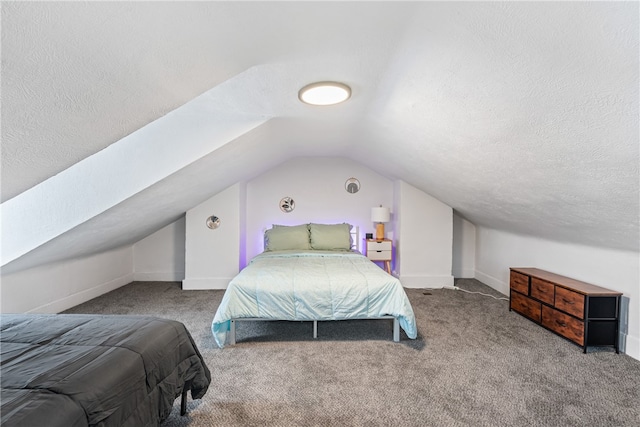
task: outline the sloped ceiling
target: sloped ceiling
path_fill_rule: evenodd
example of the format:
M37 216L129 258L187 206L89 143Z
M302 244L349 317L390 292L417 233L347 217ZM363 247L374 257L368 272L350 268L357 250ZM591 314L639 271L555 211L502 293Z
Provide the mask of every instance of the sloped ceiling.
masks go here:
M498 229L580 244L639 251L640 230L638 8L637 2L464 2L2 2L2 202L17 201L39 185L102 152L112 144L124 144L126 137L184 106L192 105L199 95L223 86L206 111L265 117L265 124L210 150L197 160L62 232L3 268L3 272L132 243L176 219L180 214L234 182L250 178L290 158L317 155L350 157L393 179L401 179L440 199L473 223ZM309 107L296 100L299 87L318 80L339 80L353 87L352 100L334 107ZM80 197L68 202L79 206L90 202ZM175 150L181 150L181 140L175 139Z

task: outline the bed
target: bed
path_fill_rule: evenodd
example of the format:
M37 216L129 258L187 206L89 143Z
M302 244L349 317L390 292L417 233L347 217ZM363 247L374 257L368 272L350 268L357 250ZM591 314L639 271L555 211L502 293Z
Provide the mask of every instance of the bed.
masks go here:
M168 416L177 397L182 396L181 413L185 414L187 392L190 391L193 399L199 399L206 393L211 379L210 373L186 327L180 322L152 317L103 315L35 315L22 314L0 316L1 358L1 425L5 427L16 426L106 426L157 426Z
M393 340L400 341L400 326L404 330L408 338L415 339L417 334L414 312L399 280L387 273L353 248L352 226L348 224L315 224L311 223L294 226L277 226L265 231L265 251L252 259L249 263L229 284L212 322L212 333L219 348L235 344L235 322L246 320L280 320L313 322L313 337L318 337L318 321L364 319L390 319L393 323Z

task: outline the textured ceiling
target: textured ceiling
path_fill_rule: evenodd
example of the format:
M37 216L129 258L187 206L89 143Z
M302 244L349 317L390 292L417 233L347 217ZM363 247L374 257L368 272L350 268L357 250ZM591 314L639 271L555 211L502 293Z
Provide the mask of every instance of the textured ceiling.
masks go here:
M124 2L2 2L2 184L2 202L13 199L113 144L216 87L225 87L204 109L270 117L267 123L85 222L32 252L30 264L50 261L54 256L76 256L70 248L83 248L82 254L130 243L164 225L221 189L210 182L228 185L295 156L328 155L353 157L391 178L400 178L445 202L474 224L562 241L638 251L640 233L638 9L637 2ZM307 107L296 101L297 89L307 83L327 79L344 81L353 87L353 99L333 109ZM213 177L206 164L216 164L217 175ZM175 198L176 189L190 187L189 191ZM154 213L147 216L133 214L146 209Z

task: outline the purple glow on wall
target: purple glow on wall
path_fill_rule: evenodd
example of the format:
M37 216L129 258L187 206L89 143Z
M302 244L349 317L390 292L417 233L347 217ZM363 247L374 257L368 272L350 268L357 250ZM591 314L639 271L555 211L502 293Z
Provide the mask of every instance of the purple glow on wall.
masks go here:
M264 232L272 227L272 223L262 227L259 233L255 236L247 237L245 229L241 233L241 243L240 248L241 252L240 259L240 269L244 268L250 261L247 254L252 253L248 248L253 248L253 254L257 255L265 251ZM348 223L352 225L352 233L355 233L356 229L358 229L359 235L358 237L359 241L353 243L356 245L356 249L363 253L365 235L363 231L363 227L358 223L347 221L343 219L338 220L332 219L324 220L315 218L306 222L294 221L278 221L276 225L285 226L295 226L312 223L321 224L337 224ZM243 245L247 242L247 246ZM354 240L356 237L354 234Z

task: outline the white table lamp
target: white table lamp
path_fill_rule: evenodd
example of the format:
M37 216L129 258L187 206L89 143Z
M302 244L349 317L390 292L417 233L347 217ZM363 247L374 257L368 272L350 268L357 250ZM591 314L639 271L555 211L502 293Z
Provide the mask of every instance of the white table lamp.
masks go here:
M372 208L371 213L371 221L377 223L376 228L376 240L384 240L384 223L389 222L390 218L390 209L381 206Z

